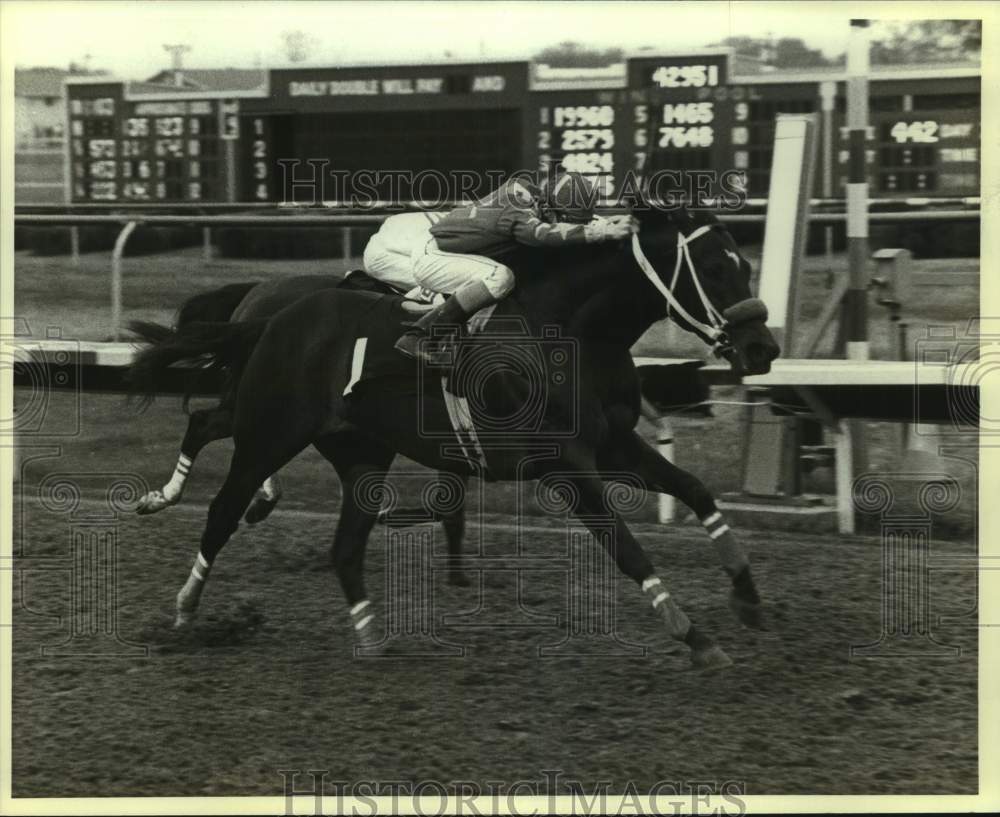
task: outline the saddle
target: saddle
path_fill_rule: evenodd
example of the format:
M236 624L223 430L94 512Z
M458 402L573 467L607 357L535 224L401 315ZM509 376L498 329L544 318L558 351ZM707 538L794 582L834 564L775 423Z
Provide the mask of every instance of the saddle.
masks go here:
M337 288L400 296L406 299L403 304L404 310L415 315L420 315L434 307L438 294L426 289L417 287L406 291L394 287L373 277L362 269L353 269L348 271L343 280L338 284Z

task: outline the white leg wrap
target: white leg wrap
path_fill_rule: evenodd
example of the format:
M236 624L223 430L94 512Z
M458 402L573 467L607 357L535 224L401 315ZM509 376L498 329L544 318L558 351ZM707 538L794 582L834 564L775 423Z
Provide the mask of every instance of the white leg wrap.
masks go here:
M724 569L731 575L735 575L748 565L749 561L741 546L722 517L721 513L715 512L701 521L713 543Z
M260 492L265 500L270 501L274 501L280 498L282 494L280 482L276 474L267 478L261 486Z
M376 612L368 600L362 600L353 606L350 611L357 646L378 651L384 637L381 627L373 626L376 619Z
M179 592L177 597L178 623L190 620L199 604L201 595L210 572L211 566L199 552L186 582Z
M163 487L162 492L164 496L168 501L175 502L180 499L193 462L182 453L178 459L174 472L167 484Z
M211 565L204 558L199 551L190 574L198 580L203 582L207 579L211 569Z
M651 604L656 613L663 619L672 638L682 640L687 634L691 624L688 618L663 587L659 579L654 576L644 581L642 587L644 595L650 598Z

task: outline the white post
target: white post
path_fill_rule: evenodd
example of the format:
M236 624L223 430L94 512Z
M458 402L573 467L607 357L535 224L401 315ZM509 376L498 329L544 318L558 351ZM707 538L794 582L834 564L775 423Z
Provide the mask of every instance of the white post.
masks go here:
M210 262L212 258L211 227L206 226L202 228L203 254L203 262Z
M71 262L74 267L78 267L80 263L79 227L75 225L70 227Z
M673 462L674 456L674 431L673 424L669 417L660 417L657 421L657 451L667 460ZM669 523L675 521L676 510L674 497L668 494L660 493L658 497L658 517L660 523Z
M836 102L836 83L832 81L826 81L820 83L820 88L822 119L823 164L822 169L822 194L825 199L833 198L834 157L835 149L833 122ZM829 225L824 228L824 251L828 270L832 269L833 259L833 226Z
M112 339L116 341L120 339L121 331L122 301L122 256L127 240L138 224L136 221L129 221L117 237L112 254L111 267L111 285Z
M342 258L345 263L349 261L351 257L351 227L345 226L340 229L342 229Z
M838 529L841 534L853 534L855 530L855 515L853 501L853 484L854 470L853 457L854 449L852 437L852 424L848 421L840 420L835 435L835 457L836 501L838 520Z

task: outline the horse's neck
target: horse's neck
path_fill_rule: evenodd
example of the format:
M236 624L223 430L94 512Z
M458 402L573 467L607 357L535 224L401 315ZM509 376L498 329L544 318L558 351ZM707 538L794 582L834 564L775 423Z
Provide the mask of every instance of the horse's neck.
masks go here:
M536 334L543 326L560 326L564 334L592 342L629 349L652 324L666 316L665 300L646 279L636 263L628 242L612 246L588 245L557 253L540 253L521 266L514 294L499 305L494 315L516 316L527 320L530 330ZM672 266L674 258L665 258L665 263Z
M588 342L619 346L629 350L649 328L652 324L666 317L666 309L662 297L643 279L633 277L618 285L593 294L578 311L568 330L569 334Z
M620 247L580 247L568 252L540 254L534 264L525 266L518 276L515 291L498 309L499 314L515 314L526 318L533 329L537 330L543 326L558 326L567 329L574 323L577 315L587 302L598 293L614 286L615 280L620 280L625 255Z

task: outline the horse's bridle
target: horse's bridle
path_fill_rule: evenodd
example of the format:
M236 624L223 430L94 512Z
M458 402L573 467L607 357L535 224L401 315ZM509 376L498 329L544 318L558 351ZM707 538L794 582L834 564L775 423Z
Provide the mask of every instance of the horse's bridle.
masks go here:
M714 225L702 225L686 236L678 229L677 240L677 254L674 272L669 287L665 284L643 252L638 232L632 235L632 248L634 257L640 268L655 288L661 293L667 304L667 317L675 314L706 338L715 354L720 356L733 349L726 328L750 320L767 320L767 311L762 301L755 298L745 299L720 312L712 303L705 292L690 254L689 245L699 238L709 233ZM683 265L687 267L709 323L694 318L683 306L674 294Z

